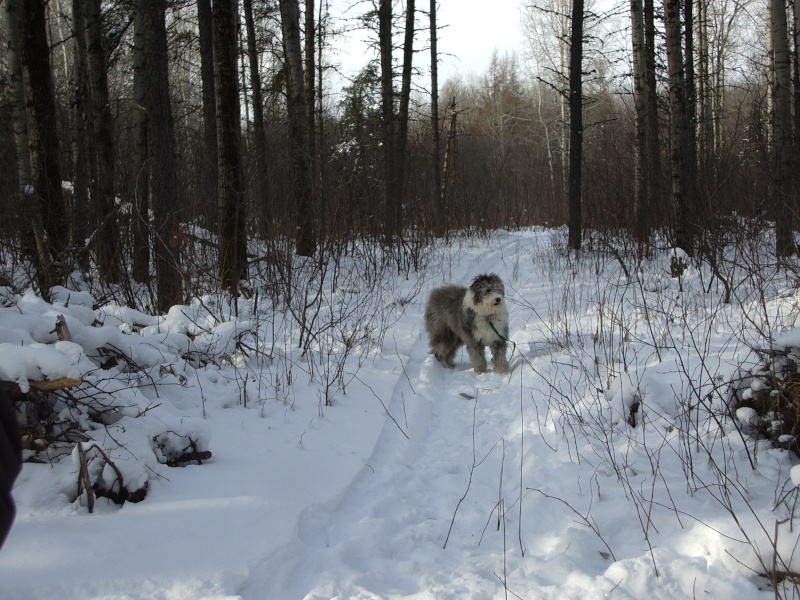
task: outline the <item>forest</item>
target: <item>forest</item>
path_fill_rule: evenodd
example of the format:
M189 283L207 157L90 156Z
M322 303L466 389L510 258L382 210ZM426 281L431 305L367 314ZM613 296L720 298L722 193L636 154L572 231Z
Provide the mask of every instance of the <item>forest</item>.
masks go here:
M647 0L601 7L593 2L554 0L520 3L521 22L527 47L518 54L494 55L487 72L439 81L437 33L437 3L379 1L358 3L335 17L328 0L282 1L3 0L5 52L0 67L0 189L5 276L19 286L34 285L41 293L79 273L91 286L133 306L163 312L185 298L212 289L235 291L253 286L254 267L280 296L295 257L324 258L360 241L376 241L399 269L413 267L421 249L430 239L536 225L569 226L569 247L580 250L585 231L605 232L603 244L636 243L638 255L646 255L657 238L692 255L713 256L720 239L742 218L775 232L778 256L797 253L792 238L800 122L797 16L780 0L762 4L729 0L667 1L663 5ZM344 77L335 47L355 29L370 40L361 71Z
M516 52L494 52L483 71L441 75L445 0L0 0L0 388L11 397L22 433L24 466L13 490L18 515L0 554L0 595L4 598L510 598L799 598L798 507L800 500L800 285L795 238L800 146L800 10L784 0L629 0L521 0L517 23L525 44ZM509 307L508 373L476 373L463 352L447 370L430 355L422 317L427 296L445 282L466 283L482 272L502 278ZM344 65L344 45L358 64Z

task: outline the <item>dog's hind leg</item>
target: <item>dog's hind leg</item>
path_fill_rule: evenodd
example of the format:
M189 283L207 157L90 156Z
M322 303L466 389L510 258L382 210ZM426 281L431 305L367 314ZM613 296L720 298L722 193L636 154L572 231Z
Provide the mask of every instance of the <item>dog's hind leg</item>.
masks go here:
M431 351L442 366L451 369L455 368L454 358L461 343L460 339L452 332L448 331L440 332L431 338L430 343Z

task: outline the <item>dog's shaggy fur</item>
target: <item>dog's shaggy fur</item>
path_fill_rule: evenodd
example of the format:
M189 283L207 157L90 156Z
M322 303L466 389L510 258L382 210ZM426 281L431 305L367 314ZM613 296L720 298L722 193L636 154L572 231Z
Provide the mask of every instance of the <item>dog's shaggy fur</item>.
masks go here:
M489 346L492 354L495 373L509 373L507 358L508 316L505 299L505 289L502 280L495 274L484 274L476 276L469 287L449 285L434 289L429 296L425 311L425 324L430 340L430 350L442 365L448 368L455 368L454 358L461 345L466 345L472 366L477 374L488 370L484 347Z

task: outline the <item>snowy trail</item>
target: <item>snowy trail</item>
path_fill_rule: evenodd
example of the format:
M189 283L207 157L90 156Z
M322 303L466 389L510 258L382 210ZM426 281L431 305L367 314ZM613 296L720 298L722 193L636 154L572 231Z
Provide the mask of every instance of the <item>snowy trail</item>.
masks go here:
M249 576L236 591L242 598L288 600L427 598L436 600L522 597L560 600L614 597L665 599L696 597L696 589L712 590L710 597L759 598L762 594L741 574L732 575L722 564L728 561L710 552L702 539L708 538L706 530L670 533L676 524L672 517L657 521L664 532L664 548L649 553L637 521L619 508L628 502L613 470L585 446L576 461L577 442L569 442L548 413L547 391L559 358L546 341L545 325L527 310L511 309L511 339L515 342L512 375L475 374L463 349L453 372L442 368L427 352L427 336L420 334L408 352L403 372L395 383L388 408L397 423L387 417L370 457L341 497L330 503L312 506L301 513L292 542L251 565ZM467 282L477 273L513 268L519 238L508 234L492 245L490 250L459 265L454 281ZM543 306L546 283L516 281L512 271L499 272L508 283L526 288L526 302ZM416 311L407 311L404 323L421 322L422 299ZM655 558L663 575L657 586L651 583ZM580 519L591 510L593 529ZM644 456L630 455L631 464L647 460Z
M14 493L19 509L17 522L0 554L0 600L151 600L496 599L514 597L542 600L730 598L745 600L775 597L756 574L761 568L736 525L702 489L718 482L706 456L694 459L695 489L688 489L679 402L684 385L674 355L654 364L648 344L628 343L630 373L610 384L594 374L616 358L614 335L594 347L600 306L619 316L629 314L625 294L638 290L618 277L614 258L589 264L569 263L554 249L550 231L498 232L489 240L466 240L434 257L422 281L399 279L373 298L387 309L391 328L347 360L347 392L336 390L331 407L314 379L304 376L324 365L324 353L304 355L292 348L268 365L251 365L259 376L270 374L294 383L278 391L266 376L263 387L242 385L249 368L208 368L192 372L184 385L173 374L158 390L167 424L186 419L210 430L213 458L204 464L169 470L158 465L145 502L118 507L104 501L93 515L68 493L77 473L70 461L26 465ZM476 274L495 271L506 283L513 347L511 375L475 374L463 349L456 357L457 369L446 370L429 354L421 317L430 288L449 282L467 284ZM722 434L712 428L712 445L738 460L736 470L747 499L737 515L761 547L770 547L758 528L784 516L774 512L774 498L792 461L783 451L760 449L758 470L748 470L744 438L730 421ZM161 356L171 351L155 337L122 336L115 326L93 327L94 311L78 305L54 307L30 298L0 312L0 332L18 354L20 310L44 351L56 352L47 336L54 310L86 318L72 332L89 336L135 342ZM713 363L741 364L724 326L711 332ZM642 394L647 420L633 429L625 423L624 402L635 393ZM653 289L674 295L678 284L652 270ZM142 420L131 419L128 444L148 436L133 437ZM243 388L265 393L243 403ZM229 332L249 324L222 322L219 328ZM788 556L793 550L791 532L783 532Z
M444 370L428 352L426 335L418 336L387 405L393 418L387 418L371 456L340 500L308 508L300 515L294 541L252 566L249 578L236 590L244 598L352 598L424 596L439 598L490 597L499 589L495 572L502 564L478 566L474 573L464 572L465 552L469 554L481 531L459 532L459 493L467 493L471 469L482 471L469 490L468 504L477 504L486 517L492 514L498 502L497 478L503 466L501 453L505 424L492 422L498 413L497 402L515 402L510 386L519 386L519 372L510 378L489 373L476 376L463 349L454 371ZM498 269L498 256L509 250L504 244L459 268L465 285L475 274ZM405 318L421 322L422 301L418 313ZM449 549L443 548L453 521ZM465 548L458 545L464 534L469 540ZM480 461L491 467L474 464Z
M428 353L424 337L415 344L410 360L393 393L391 412L408 437L388 418L371 457L342 498L332 506L313 506L300 515L295 541L251 568L251 578L237 591L245 598L293 598L368 597L388 588L394 590L393 595L406 596L428 591L440 598L462 598L475 591L474 582L464 589L454 584L454 570L461 561L448 565L448 555L441 552L455 504L450 491L467 484L466 468L472 460L472 439L462 435L472 429L475 401L464 397L460 393L475 397L474 373L467 371L445 372ZM494 387L502 385L500 377L490 374L479 377L479 384ZM441 555L441 560L431 563L431 555Z

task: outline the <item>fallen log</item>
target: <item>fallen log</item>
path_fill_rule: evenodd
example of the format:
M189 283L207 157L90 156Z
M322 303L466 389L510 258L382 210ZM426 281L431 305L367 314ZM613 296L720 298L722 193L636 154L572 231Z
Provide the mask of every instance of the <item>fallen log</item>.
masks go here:
M81 379L63 377L58 379L37 381L35 380L29 380L29 386L34 389L44 392L51 392L79 386L83 383Z

